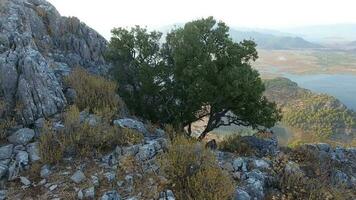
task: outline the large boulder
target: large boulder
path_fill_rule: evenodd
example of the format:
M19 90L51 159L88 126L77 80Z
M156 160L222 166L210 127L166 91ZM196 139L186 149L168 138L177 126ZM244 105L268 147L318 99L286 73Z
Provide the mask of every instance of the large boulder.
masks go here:
M17 131L10 136L8 137L8 141L11 143L15 144L24 145L28 144L33 138L35 135L35 134L34 130L28 128L24 128Z
M76 18L61 17L57 10L51 4L44 0L13 0L9 1L1 1L0 18L0 88L1 90L0 97L6 101L8 113L16 107L17 113L24 124L31 124L41 117L48 117L63 110L67 103L61 83L64 76L68 74L74 66L82 66L92 73L103 74L108 71L108 65L104 62L103 53L107 45L107 41L95 31L84 24Z
M9 144L7 145L1 146L0 149L0 160L8 159L11 158L13 151L14 146L13 144Z

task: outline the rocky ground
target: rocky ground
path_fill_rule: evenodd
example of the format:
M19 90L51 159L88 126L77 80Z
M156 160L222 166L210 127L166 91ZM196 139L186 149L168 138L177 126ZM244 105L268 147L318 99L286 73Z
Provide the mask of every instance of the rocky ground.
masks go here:
M8 144L3 144L0 148L1 199L61 199L175 199L172 191L160 187L160 184L167 181L161 172L156 161L157 156L167 148L169 143L162 130L157 129L154 137L147 135L147 126L135 119L125 118L116 120L115 123L119 126L135 129L146 135L144 143L130 146L119 146L103 155L98 155L90 159L67 157L58 165L49 165L41 162L36 135L36 129L23 128L16 131L8 137ZM284 199L285 192L283 187L298 186L298 183L291 182L290 185L279 185L289 183L283 179L304 173L307 177L327 175L326 179L332 186L349 189L356 189L356 148L333 148L326 144L316 144L304 145L299 148L300 152L293 150L280 149L275 139L263 139L252 136L243 137L242 141L249 144L253 154L244 156L232 153L215 150L216 157L221 168L227 171L237 183L234 199ZM312 163L306 163L306 155L301 153L317 156L312 158L314 163L321 167L319 172L312 167ZM132 162L127 163L130 157Z
M113 120L110 124L135 130L145 136L141 143L127 146L117 146L102 153L97 153L88 159L66 155L61 163L50 165L41 158L39 138L47 119L54 121L52 129L57 130L65 128L60 116L64 108L72 101L75 91L64 86L63 77L69 74L74 67L79 66L94 74L105 74L109 68L103 57L107 42L96 32L75 18L61 17L56 9L44 0L0 0L0 98L1 102L0 125L8 119L14 120L1 129L0 162L0 199L99 199L106 200L129 199L175 199L174 192L165 186L168 181L160 170L157 157L169 147L169 140L162 129L148 130L150 126L138 120L127 116ZM316 182L327 183L327 188L335 188L339 191L354 191L348 196L355 197L356 177L356 148L333 148L326 144L316 144L304 145L297 149L280 149L275 138L261 138L250 136L241 138L242 143L248 144L251 154L245 155L213 150L221 168L229 173L236 183L234 199L301 199L299 194L318 188ZM80 121L96 126L99 117L82 111ZM310 185L315 188L306 188L302 185ZM336 198L332 193L330 199ZM323 196L318 199L328 199Z

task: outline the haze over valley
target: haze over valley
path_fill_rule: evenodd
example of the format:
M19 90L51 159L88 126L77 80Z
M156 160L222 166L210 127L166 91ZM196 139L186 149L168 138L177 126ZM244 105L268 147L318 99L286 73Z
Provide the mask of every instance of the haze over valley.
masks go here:
M156 0L152 1L136 0L0 0L0 200L15 199L34 200L38 199L65 200L244 200L356 200L356 2L352 0L302 0L296 1L274 0L263 1L259 0Z

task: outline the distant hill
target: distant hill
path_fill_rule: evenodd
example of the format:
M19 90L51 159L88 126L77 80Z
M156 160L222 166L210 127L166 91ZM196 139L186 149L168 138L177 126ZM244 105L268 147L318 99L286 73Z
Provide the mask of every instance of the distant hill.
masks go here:
M307 40L315 42L334 42L351 41L355 41L356 39L356 24L334 24L330 25L324 25L306 26L300 27L286 28L279 30L281 31L295 34L306 39Z
M245 39L250 39L254 40L257 44L258 48L267 49L313 49L322 48L322 46L321 45L309 42L300 37L286 36L281 36L272 34L253 31L239 31L234 29L230 29L230 34L232 38L236 41L241 41Z
M276 79L265 80L264 82L266 87L265 96L271 101L276 102L278 106L282 109L283 117L283 123L291 127L300 129L308 133L321 138L336 137L336 135L348 136L353 139L356 135L356 113L350 110L337 99L331 96L324 94L320 94L314 93L306 89L301 88L294 82L286 78L274 78Z

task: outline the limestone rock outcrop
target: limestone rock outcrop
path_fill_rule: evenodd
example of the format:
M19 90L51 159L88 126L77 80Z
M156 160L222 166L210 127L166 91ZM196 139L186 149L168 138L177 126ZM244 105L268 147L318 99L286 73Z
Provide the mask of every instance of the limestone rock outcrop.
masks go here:
M51 4L44 0L0 0L0 99L5 102L7 112L1 114L11 114L16 107L19 117L24 124L31 124L38 118L50 116L61 111L67 103L62 86L62 80L63 76L69 73L73 67L80 66L85 68L92 73L101 74L105 74L109 67L105 62L103 56L107 44L106 40L95 31L87 26L76 18L72 17L62 17L56 9Z

